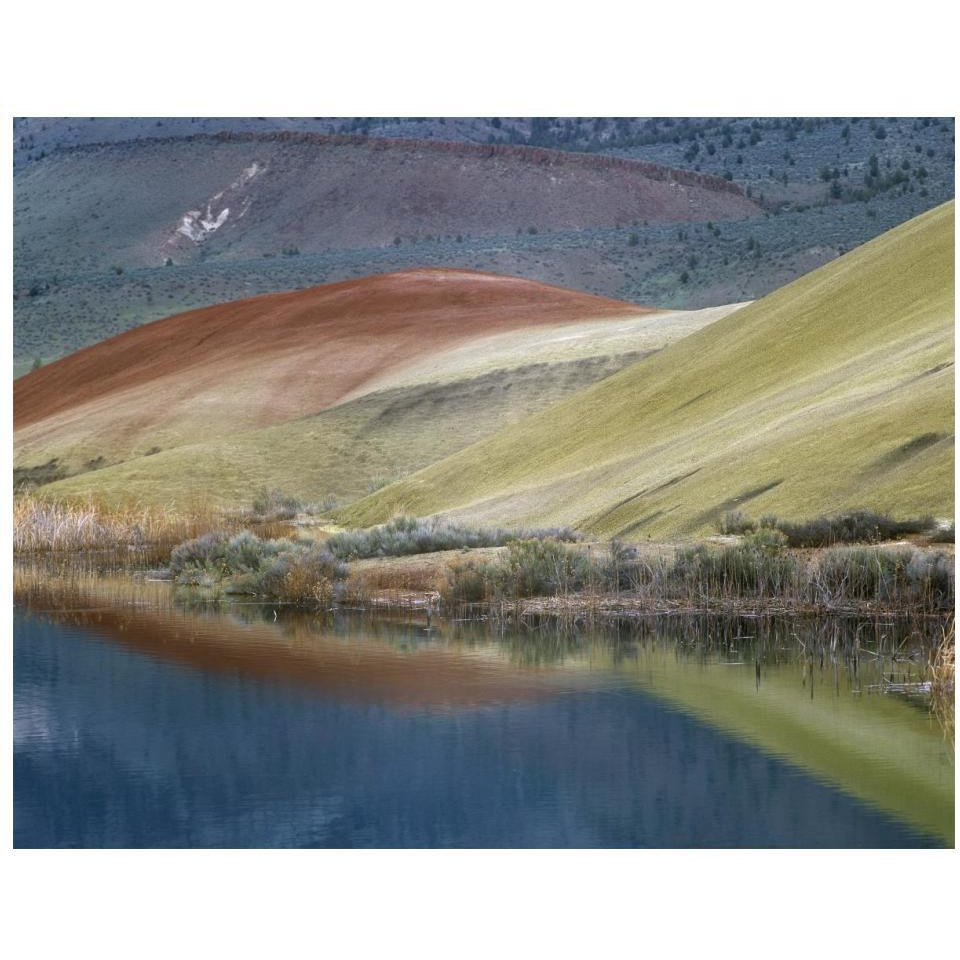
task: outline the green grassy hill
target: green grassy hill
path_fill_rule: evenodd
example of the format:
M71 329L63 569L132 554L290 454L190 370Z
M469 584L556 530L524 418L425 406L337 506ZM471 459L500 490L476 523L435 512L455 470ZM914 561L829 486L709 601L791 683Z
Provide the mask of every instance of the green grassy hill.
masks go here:
M306 501L320 502L332 496L340 503L362 497L374 489L450 455L532 410L539 410L629 363L638 354L629 354L621 360L610 358L525 366L441 385L421 384L406 388L380 391L347 402L316 415L214 441L184 445L94 471L85 472L43 487L44 494L61 497L96 496L116 503L131 498L147 503L189 504L196 500L232 507L249 502L262 486L275 487Z
M379 522L400 511L420 515L444 512L483 521L573 523L598 534L629 537L692 535L711 531L724 511L737 508L754 515L770 512L796 519L849 507L869 507L900 516L927 513L953 516L954 372L954 205L951 201L894 229L837 260L597 384L345 509L342 520L363 525Z

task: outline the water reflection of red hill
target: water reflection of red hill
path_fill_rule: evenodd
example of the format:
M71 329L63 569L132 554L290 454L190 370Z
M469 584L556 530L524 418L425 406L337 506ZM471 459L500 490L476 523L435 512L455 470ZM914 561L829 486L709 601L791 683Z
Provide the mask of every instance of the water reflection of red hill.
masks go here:
M478 706L543 698L558 689L543 671L526 670L478 648L433 645L404 649L363 633L346 637L322 631L322 621L303 620L294 624L240 623L227 616L170 609L150 610L104 605L100 598L38 596L35 591L23 605L54 622L86 629L148 655L206 670L298 685L349 699L410 709Z

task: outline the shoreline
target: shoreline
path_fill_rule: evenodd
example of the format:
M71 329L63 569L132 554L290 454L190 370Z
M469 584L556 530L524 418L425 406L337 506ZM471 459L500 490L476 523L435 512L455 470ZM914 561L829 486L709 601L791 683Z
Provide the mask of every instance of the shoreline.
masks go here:
M422 612L433 618L474 620L542 618L572 622L614 621L654 617L712 616L758 618L782 617L813 618L890 618L948 622L954 614L954 605L929 606L878 602L874 600L813 602L785 595L751 596L747 592L679 597L624 590L587 589L461 602L446 600L438 588L445 577L465 564L496 562L506 554L507 547L477 548L351 560L342 597L327 602L269 596L231 588L228 581L205 586L178 583L168 570L152 565L167 552L160 544L117 549L14 552L14 565L66 568L98 573L105 569L130 575L131 579L165 584L218 602L264 604L313 610L390 612L397 611ZM720 551L730 546L739 538L722 536L691 541L684 545L668 542L639 544L638 551L645 560L664 562L678 550L697 545ZM954 562L954 544L922 544L904 540L865 545L843 545L839 548L890 551L908 549L941 553ZM800 564L814 565L825 552L838 548L789 548L783 551ZM577 552L589 555L607 546L597 541L575 544Z

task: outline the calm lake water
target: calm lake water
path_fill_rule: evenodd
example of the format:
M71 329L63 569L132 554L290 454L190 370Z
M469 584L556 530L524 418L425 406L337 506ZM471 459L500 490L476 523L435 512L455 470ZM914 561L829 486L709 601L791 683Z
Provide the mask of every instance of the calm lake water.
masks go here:
M134 584L128 577L35 577L18 571L14 626L14 838L16 847L907 847L953 845L954 754L925 705L873 689L884 680L920 680L926 653L910 630L889 624L666 620L574 633L549 626L510 628L409 616L317 615L255 606L196 606L164 584Z

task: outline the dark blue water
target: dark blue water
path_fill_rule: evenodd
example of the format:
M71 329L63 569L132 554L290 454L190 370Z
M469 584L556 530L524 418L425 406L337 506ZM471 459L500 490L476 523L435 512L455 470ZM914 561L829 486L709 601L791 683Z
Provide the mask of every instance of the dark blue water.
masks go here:
M587 689L559 688L535 699L474 706L415 708L372 700L361 692L320 690L223 669L210 671L165 660L79 628L18 615L15 620L14 842L17 847L881 847L943 845L938 841L634 688L611 681Z

